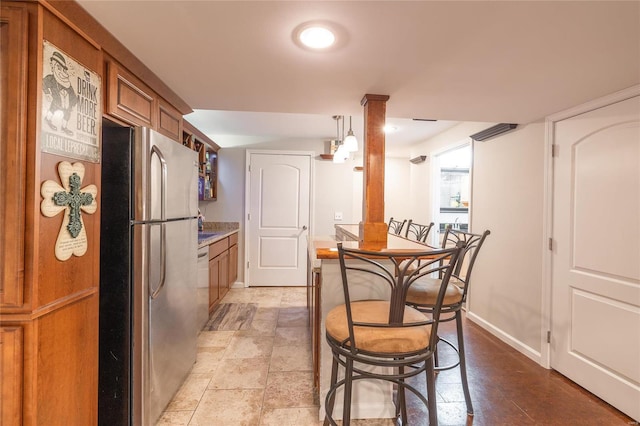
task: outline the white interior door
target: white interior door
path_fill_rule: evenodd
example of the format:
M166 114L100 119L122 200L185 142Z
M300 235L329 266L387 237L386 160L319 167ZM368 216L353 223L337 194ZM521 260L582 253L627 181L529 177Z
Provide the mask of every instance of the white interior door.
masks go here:
M248 246L248 286L306 286L307 262L307 238L310 219L310 179L311 155L260 153L250 153L249 170Z
M571 379L635 419L640 421L640 96L632 98L555 122L554 141L557 147L553 170L553 217L551 366Z

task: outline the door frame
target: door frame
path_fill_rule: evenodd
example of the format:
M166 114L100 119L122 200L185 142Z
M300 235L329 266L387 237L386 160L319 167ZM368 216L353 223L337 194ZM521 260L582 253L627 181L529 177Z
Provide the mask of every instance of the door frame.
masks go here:
M554 114L546 117L545 122L544 166L543 235L543 266L542 301L542 307L540 364L547 369L551 369L551 345L549 339L552 328L552 276L553 272L552 268L553 246L554 237L553 220L553 207L554 185L553 166L554 168L553 153L555 123L597 109L640 95L640 84L631 87Z
M249 287L250 277L248 265L250 248L249 215L251 201L251 197L250 184L251 186L250 174L251 154L281 155L293 155L309 157L309 162L310 166L309 173L309 217L307 238L313 234L313 230L315 206L315 188L314 179L315 171L313 157L317 154L312 151L274 150L247 149L245 152L245 199L243 212L244 218L244 263L243 267L244 271L244 287ZM307 263L305 258L304 263Z

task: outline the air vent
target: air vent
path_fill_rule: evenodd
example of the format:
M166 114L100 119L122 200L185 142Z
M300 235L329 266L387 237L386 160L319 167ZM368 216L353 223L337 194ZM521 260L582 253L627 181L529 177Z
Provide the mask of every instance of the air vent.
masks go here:
M478 141L483 141L485 140L501 134L509 131L516 128L518 124L506 123L501 123L474 134L470 136L473 140Z

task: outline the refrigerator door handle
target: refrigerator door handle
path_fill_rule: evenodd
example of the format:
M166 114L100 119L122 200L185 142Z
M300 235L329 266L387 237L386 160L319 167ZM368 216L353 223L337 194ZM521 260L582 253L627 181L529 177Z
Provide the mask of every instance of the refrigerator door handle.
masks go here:
M166 220L166 202L167 180L167 163L165 158L161 151L157 145L152 145L150 155L150 163L152 162L154 154L157 156L160 163L160 216L160 220Z
M149 288L150 298L153 300L158 296L165 285L166 277L166 224L161 222L160 227L160 255L161 259L160 270L159 284L155 290L151 287L151 282L149 282Z

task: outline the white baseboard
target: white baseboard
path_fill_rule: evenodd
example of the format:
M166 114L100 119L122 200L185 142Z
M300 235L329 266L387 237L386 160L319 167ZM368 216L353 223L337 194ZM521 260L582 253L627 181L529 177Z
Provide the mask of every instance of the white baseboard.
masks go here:
M487 321L471 312L466 312L466 318L470 320L518 351L526 356L538 364L544 367L543 360L540 352L523 343Z
M232 288L244 288L246 287L244 282L239 281L235 281L231 287Z

